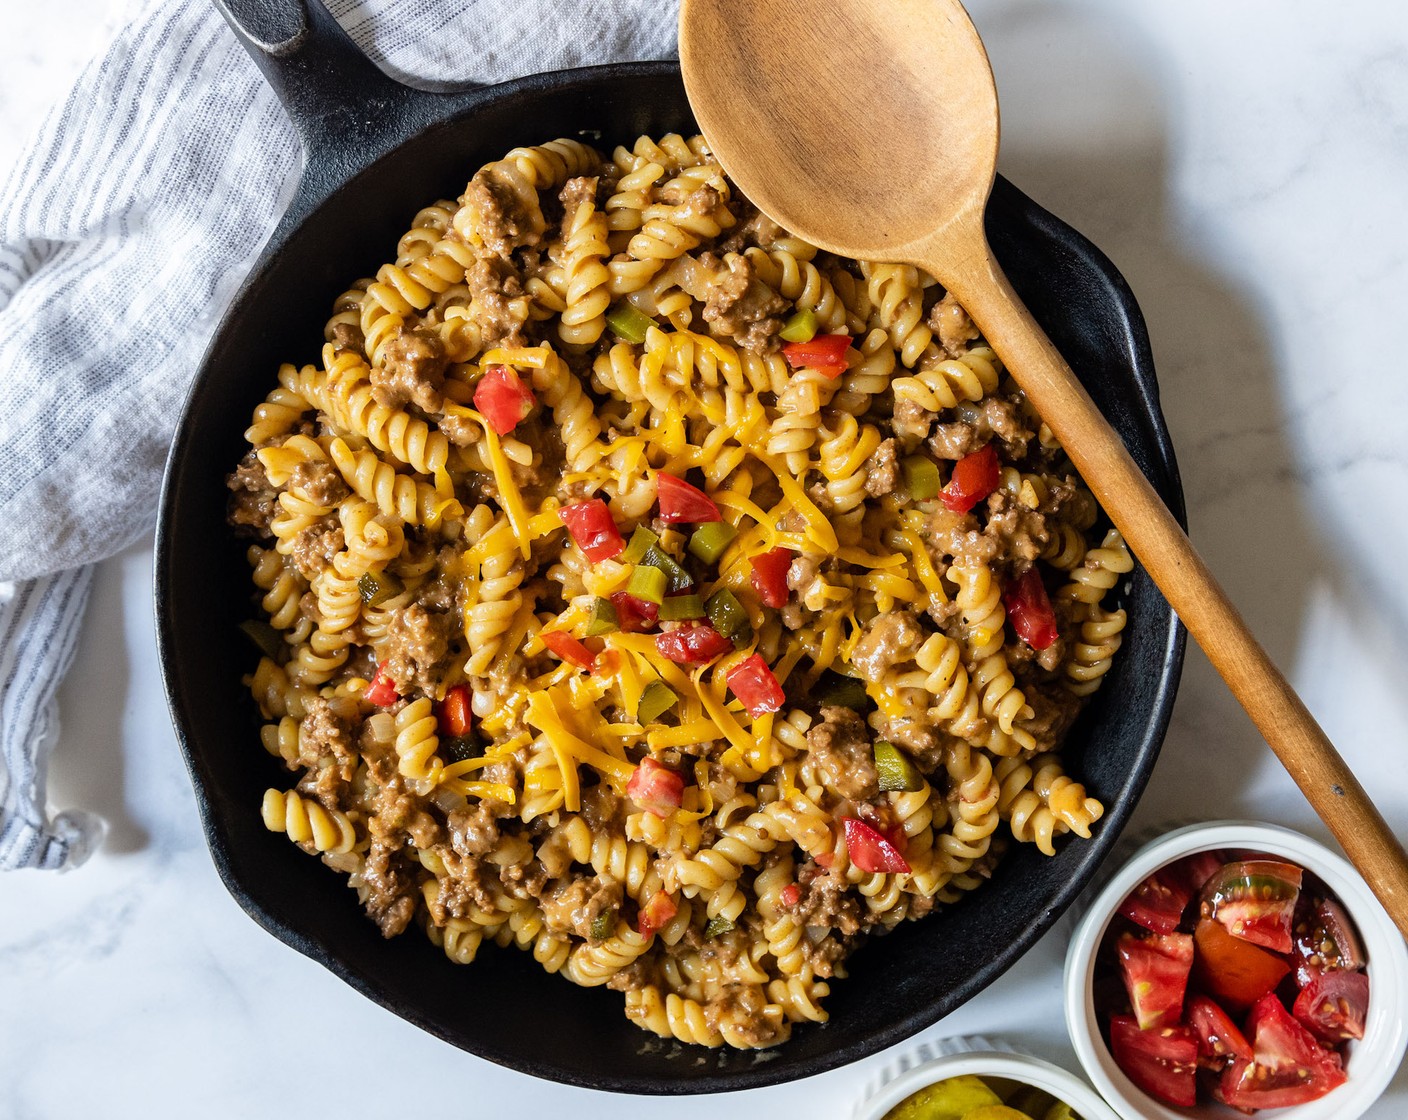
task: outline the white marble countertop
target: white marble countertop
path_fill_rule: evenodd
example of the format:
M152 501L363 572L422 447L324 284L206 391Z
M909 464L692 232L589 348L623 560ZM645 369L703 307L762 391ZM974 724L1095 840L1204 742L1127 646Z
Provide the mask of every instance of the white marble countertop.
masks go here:
M1402 334L1408 273L1408 23L1397 0L1186 0L1178 5L1122 0L973 0L971 8L996 65L1006 127L1001 169L1023 189L1092 238L1126 274L1148 318L1166 411L1183 470L1193 536L1251 623L1402 835L1408 833L1408 589L1401 576L1408 549L1408 450ZM17 1117L303 1114L370 1115L410 1107L432 1068L438 1104L473 1085L478 1114L555 1112L585 1120L663 1106L680 1119L716 1120L721 1101L687 1097L659 1106L539 1082L467 1056L395 1018L258 929L221 887L202 840L192 793L166 714L153 643L150 542L101 565L78 659L61 695L64 732L50 778L53 803L97 810L112 823L106 848L74 874L18 873L0 879L0 1116ZM1131 831L1182 818L1257 817L1328 837L1199 652L1191 649L1171 732ZM8 171L28 128L108 34L120 0L69 0L59 22L50 6L7 5L5 61L0 68L0 175ZM998 1035L1072 1067L1057 985L1067 926L1062 924L981 996L919 1037ZM724 1103L747 1113L844 1117L886 1054L789 1086L740 1094ZM1408 1072L1368 1114L1379 1120L1408 1116ZM368 1060L405 1074L372 1079L349 1071Z

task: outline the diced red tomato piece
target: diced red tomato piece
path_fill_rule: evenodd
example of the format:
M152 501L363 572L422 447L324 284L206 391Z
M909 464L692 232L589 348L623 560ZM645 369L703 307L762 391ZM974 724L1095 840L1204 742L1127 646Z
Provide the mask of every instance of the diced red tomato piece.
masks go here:
M1309 899L1303 896L1297 906L1293 926L1293 943L1292 954L1296 967L1298 986L1304 988L1322 973L1339 970L1353 971L1364 967L1366 958L1352 923L1337 901L1326 898Z
M991 443L980 450L969 454L955 464L949 483L940 491L939 498L949 510L958 513L966 513L995 490L1000 483L1000 466L996 451Z
M522 381L517 372L506 366L493 365L486 370L477 385L473 397L475 406L499 435L509 434L531 412L536 402L532 389Z
M635 770L627 786L627 796L641 808L659 817L665 817L680 807L685 782L681 775L650 757L646 757Z
M1219 1086L1224 1100L1234 1108L1253 1109L1287 1107L1319 1099L1346 1080L1339 1055L1320 1046L1310 1032L1290 1015L1273 993L1260 998L1253 1008L1247 1023L1255 1057L1252 1062L1236 1061L1224 1072Z
M1334 1046L1345 1040L1363 1038L1369 998L1369 980L1363 972L1338 970L1322 973L1298 994L1291 1012L1320 1042Z
M1034 565L1004 589L1002 598L1017 635L1036 651L1045 650L1055 642L1058 636L1056 617L1039 570Z
M1231 1060L1251 1060L1253 1056L1252 1048L1236 1024L1218 1004L1205 995L1195 994L1188 998L1186 1009L1187 1022L1198 1038L1200 1058L1219 1067Z
M780 891L780 899L783 905L788 908L794 907L800 902L801 894L801 887L796 883L790 883Z
M624 591L611 594L610 599L617 612L618 626L622 632L631 633L644 632L655 625L658 617L658 604L638 598Z
M1202 894L1203 913L1216 917L1232 935L1278 952L1289 953L1292 948L1291 928L1302 880L1302 869L1294 865L1272 860L1248 860L1228 864L1205 884Z
M462 737L470 733L472 721L470 689L464 684L457 684L449 689L438 707L438 728L441 735L452 738Z
M623 551L626 543L615 523L605 502L595 498L559 508L558 514L577 545L589 560L597 562L615 557Z
M582 642L564 631L543 631L540 635L545 646L560 659L584 669L590 670L594 666L596 655Z
M1141 1031L1177 1023L1181 1017L1183 1001L1194 956L1193 937L1187 934L1154 934L1142 937L1127 932L1118 939L1117 947L1127 992Z
M667 523L699 523L716 522L722 519L718 507L706 493L686 481L664 471L656 471L658 501L660 519Z
M1219 872L1226 863L1231 862L1226 852L1216 850L1193 853L1184 857L1165 869L1171 877L1180 881L1186 885L1190 896L1197 896L1210 878Z
M1232 935L1216 919L1206 918L1199 921L1194 933L1195 947L1194 977L1196 985L1223 1005L1239 1010L1249 1007L1275 988L1290 971L1290 967L1283 959Z
M641 907L638 918L637 929L641 935L648 937L659 931L674 917L678 910L676 900L664 891L657 891L645 905Z
M687 623L656 635L656 646L661 655L679 664L705 664L734 649L733 642L706 623Z
M834 861L833 854L829 851L824 851L812 857L814 862L818 865L828 870L832 868Z
M1174 932L1179 926L1184 911L1193 893L1171 868L1162 868L1145 879L1120 905L1118 912L1137 924L1156 933L1166 934Z
M382 707L386 707L396 703L400 697L394 682L387 676L385 670L386 663L384 660L378 667L373 677L363 694L363 698L375 705Z
M911 870L910 866L894 845L872 826L856 817L845 817L842 821L850 862L861 871L868 873L906 873Z
M1198 1046L1192 1033L1186 1026L1166 1027L1143 1031L1131 1016L1115 1015L1110 1020L1111 1053L1118 1067L1135 1085L1159 1101L1176 1106L1192 1106L1196 1101L1196 1077Z
M787 576L793 557L792 551L779 547L750 558L752 583L764 605L773 608L780 608L786 605L789 595Z
M778 711L786 700L783 689L765 660L760 654L754 653L740 663L727 677L728 686L752 717L756 718L766 713Z
M810 368L830 378L839 377L847 368L846 352L852 343L851 336L840 334L816 335L810 341L789 343L783 346L782 352L791 367L795 369Z

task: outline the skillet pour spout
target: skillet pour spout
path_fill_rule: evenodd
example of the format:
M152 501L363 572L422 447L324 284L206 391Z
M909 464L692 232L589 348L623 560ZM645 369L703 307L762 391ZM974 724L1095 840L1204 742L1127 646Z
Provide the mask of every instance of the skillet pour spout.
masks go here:
M971 999L1022 955L1074 900L1116 841L1149 777L1169 720L1183 655L1184 631L1149 579L1136 567L1120 599L1130 618L1122 653L1067 745L1069 767L1109 808L1090 841L1064 844L1052 859L1030 850L1009 852L982 892L867 944L849 960L850 977L833 985L828 1024L800 1026L780 1048L752 1053L687 1047L646 1034L623 1017L619 992L580 988L542 971L529 954L491 946L469 967L458 967L416 932L385 941L341 878L263 825L258 810L264 789L289 777L259 743L259 716L242 682L258 658L236 630L252 613L244 548L225 525L225 475L244 453L243 431L282 362L316 362L332 302L355 278L374 274L422 205L459 195L474 170L512 148L570 136L609 150L638 136L695 130L676 63L621 64L537 75L490 87L431 93L400 86L371 65L318 3L217 0L298 125L307 152L304 173L287 213L218 328L192 386L167 464L157 538L156 599L159 648L170 711L196 793L213 862L231 893L254 921L395 1014L464 1050L525 1073L584 1087L630 1093L713 1093L782 1083L844 1065L903 1040ZM1014 285L1119 431L1166 502L1181 514L1182 496L1141 315L1124 280L1099 250L1001 179L988 212L988 237Z

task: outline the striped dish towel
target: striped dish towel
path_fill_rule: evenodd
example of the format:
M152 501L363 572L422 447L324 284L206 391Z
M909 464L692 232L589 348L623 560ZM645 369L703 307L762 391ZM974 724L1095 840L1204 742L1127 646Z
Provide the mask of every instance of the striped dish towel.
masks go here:
M281 213L297 179L298 153L293 129L252 63L208 0L148 0L41 126L0 191L0 539L0 869L75 867L101 840L101 822L77 810L50 817L45 795L46 761L58 730L55 692L73 656L94 563L141 539L152 528L164 459L190 378L221 315ZM416 82L495 81L549 69L674 55L677 0L327 0L327 6L371 58L395 77Z

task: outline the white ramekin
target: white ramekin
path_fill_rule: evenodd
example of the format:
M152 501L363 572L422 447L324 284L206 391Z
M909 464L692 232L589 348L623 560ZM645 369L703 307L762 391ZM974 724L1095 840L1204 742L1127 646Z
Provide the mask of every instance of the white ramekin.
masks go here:
M1229 1120L1243 1115L1216 1102L1183 1109L1160 1104L1137 1087L1117 1068L1102 1037L1093 1006L1092 986L1096 954L1109 922L1123 899L1151 873L1188 854L1211 849L1248 849L1279 856L1314 873L1336 894L1359 931L1367 956L1370 996L1364 1039L1350 1044L1346 1064L1347 1082L1315 1102L1266 1112L1277 1120L1353 1120L1363 1114L1393 1079L1408 1045L1408 951L1403 938L1365 882L1344 858L1304 835L1284 828L1248 821L1216 821L1179 828L1146 844L1109 880L1083 916L1069 944L1064 973L1066 1019L1071 1041L1088 1078L1125 1120Z
M1005 1042L976 1037L946 1039L909 1048L884 1066L855 1110L855 1120L881 1120L889 1110L921 1088L957 1076L972 1075L984 1078L1000 1078L1036 1086L1070 1105L1083 1120L1120 1120L1114 1111L1079 1077L1042 1059L1019 1052Z

